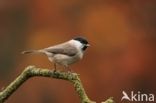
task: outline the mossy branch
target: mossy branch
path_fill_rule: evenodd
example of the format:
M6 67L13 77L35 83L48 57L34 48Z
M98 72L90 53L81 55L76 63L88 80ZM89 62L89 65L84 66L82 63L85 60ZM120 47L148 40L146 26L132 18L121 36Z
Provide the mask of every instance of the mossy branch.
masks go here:
M29 66L27 67L26 67L24 71L11 83L4 89L0 92L0 103L4 103L20 86L27 80L32 77L38 76L47 77L53 78L66 80L71 82L73 84L76 91L79 96L81 103L97 103L95 102L90 100L87 95L84 89L80 79L78 75L79 74L73 73L69 73L57 71L48 70L48 69L37 68L34 66ZM105 103L114 103L114 102L111 98L104 102ZM110 102L111 101L113 102Z

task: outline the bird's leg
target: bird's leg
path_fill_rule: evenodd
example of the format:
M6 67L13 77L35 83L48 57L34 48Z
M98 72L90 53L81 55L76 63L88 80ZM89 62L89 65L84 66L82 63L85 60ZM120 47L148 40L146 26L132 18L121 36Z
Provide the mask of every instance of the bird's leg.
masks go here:
M72 73L72 71L68 66L67 68L69 73Z
M54 72L56 72L57 71L56 64L55 62L54 64Z
M69 68L69 66L65 66L65 69L67 69L68 73L72 73L73 72L72 69Z

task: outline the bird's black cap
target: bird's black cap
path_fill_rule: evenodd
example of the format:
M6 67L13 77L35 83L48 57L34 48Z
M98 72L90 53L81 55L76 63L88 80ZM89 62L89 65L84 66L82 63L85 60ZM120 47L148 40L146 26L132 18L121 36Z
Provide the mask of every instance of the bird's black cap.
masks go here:
M77 37L73 39L76 40L84 44L88 44L88 42L86 38L84 37Z

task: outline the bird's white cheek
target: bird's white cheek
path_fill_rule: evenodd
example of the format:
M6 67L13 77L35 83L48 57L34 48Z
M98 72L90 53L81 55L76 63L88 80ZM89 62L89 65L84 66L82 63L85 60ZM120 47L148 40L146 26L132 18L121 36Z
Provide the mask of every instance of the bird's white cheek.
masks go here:
M83 53L80 52L78 55L81 60L83 57Z

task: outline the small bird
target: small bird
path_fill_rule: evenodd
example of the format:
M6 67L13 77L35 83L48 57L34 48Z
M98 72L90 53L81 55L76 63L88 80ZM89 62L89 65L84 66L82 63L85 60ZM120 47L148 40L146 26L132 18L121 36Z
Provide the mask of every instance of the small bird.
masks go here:
M46 48L38 50L33 50L23 51L22 54L44 54L48 57L49 61L54 63L54 71L56 71L56 67L57 63L59 65L65 66L63 67L68 68L71 72L71 69L69 69L69 66L70 65L74 63L75 63L83 58L84 52L87 48L89 46L90 46L87 40L85 39L87 38L81 37L76 37L71 40L67 41L67 42L56 45Z

